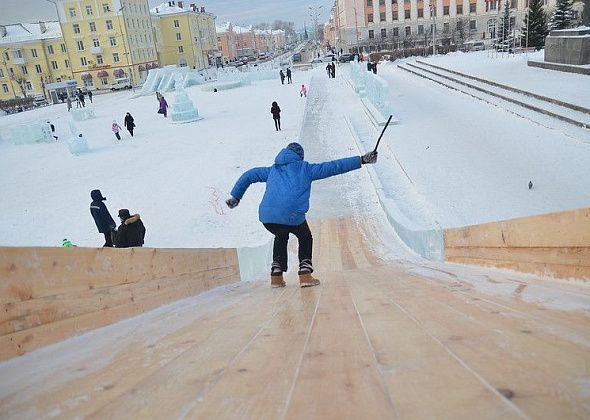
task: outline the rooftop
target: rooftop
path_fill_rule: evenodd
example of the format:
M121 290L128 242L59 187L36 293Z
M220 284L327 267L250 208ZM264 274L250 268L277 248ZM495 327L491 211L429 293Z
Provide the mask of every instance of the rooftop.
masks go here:
M4 45L46 39L62 38L62 34L59 22L55 21L49 21L47 22L28 23L5 25L0 25L0 45Z
M169 15L192 12L199 13L207 13L204 6L200 7L193 3L188 4L182 1L167 1L169 2L164 2L150 10L151 14L156 16Z

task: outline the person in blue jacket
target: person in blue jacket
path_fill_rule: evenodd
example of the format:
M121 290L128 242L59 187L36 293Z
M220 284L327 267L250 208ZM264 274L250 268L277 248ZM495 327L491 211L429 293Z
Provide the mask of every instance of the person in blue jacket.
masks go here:
M266 190L259 207L259 219L267 230L274 235L273 260L271 267L271 287L284 287L283 272L287 272L287 243L291 233L297 237L299 242L299 277L301 287L315 286L320 284L319 280L312 277L312 248L313 238L305 217L308 210L312 182L358 169L364 164L376 163L377 151L368 153L363 156L356 156L314 164L304 161L304 150L299 143L290 143L286 148L281 150L276 157L274 165L270 167L259 167L248 170L237 181L231 192L231 197L225 202L231 209L237 206L250 185L257 182L266 182Z
M90 211L98 229L99 233L103 233L105 237L105 243L102 247L113 247L111 232L115 229L116 225L107 208L103 201L105 201L107 197L103 197L100 190L92 190L91 195L92 201L90 205Z

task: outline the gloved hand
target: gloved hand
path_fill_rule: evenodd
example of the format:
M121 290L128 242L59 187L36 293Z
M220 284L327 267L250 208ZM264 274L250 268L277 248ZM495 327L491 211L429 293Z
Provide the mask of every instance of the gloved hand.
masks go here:
M373 151L361 156L361 163L364 164L372 164L376 163L378 155L378 153L377 151Z
M241 201L233 197L230 197L230 198L226 200L226 203L229 208L231 209L235 208L239 203Z

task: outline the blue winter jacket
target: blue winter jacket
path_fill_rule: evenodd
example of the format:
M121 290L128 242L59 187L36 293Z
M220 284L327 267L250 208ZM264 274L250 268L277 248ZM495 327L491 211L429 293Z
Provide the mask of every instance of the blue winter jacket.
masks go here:
M359 156L350 157L316 164L312 164L304 160L296 153L287 149L282 149L275 159L275 164L271 167L261 167L250 169L240 177L231 191L231 195L240 201L250 184L258 182L266 182L266 190L259 208L259 220L263 223L272 223L288 225L298 225L304 222L306 213L309 209L309 201L312 181L326 178L351 171L361 167L361 160Z

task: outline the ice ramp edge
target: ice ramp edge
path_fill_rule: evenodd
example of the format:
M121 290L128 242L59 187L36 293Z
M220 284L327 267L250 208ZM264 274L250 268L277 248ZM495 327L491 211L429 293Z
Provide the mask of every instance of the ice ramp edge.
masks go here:
M270 248L266 246L249 249L170 249L130 248L126 249L98 248L0 247L0 360L5 360L82 333L126 319L174 301L196 295L212 288L253 278L260 273L265 260L254 262ZM240 268L240 257L244 261Z
M573 210L544 214L451 229L446 229L444 233L444 249L446 261L451 262L509 269L544 276L565 279L590 280L590 207Z

